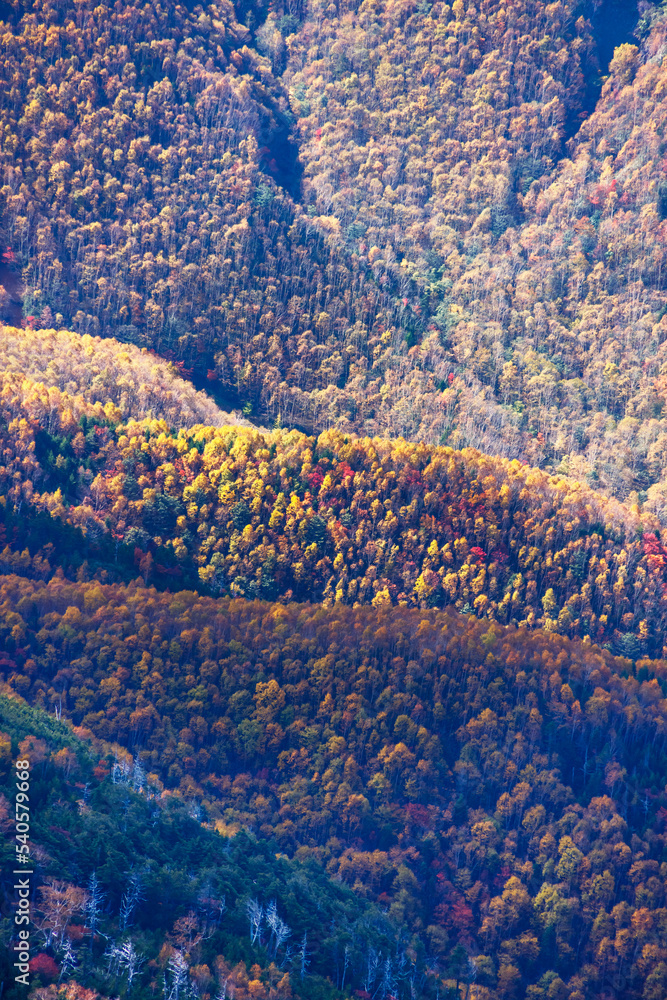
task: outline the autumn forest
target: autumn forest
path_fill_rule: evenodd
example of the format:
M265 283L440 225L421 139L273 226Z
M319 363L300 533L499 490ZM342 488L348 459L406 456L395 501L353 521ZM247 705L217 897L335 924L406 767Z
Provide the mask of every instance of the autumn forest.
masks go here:
M213 2L10 0L0 4L0 833L0 999L37 1000L665 1000L667 989L667 4L645 0L220 0ZM22 911L30 914L25 979L16 973ZM29 895L18 897L14 869L29 858ZM30 837L18 828L25 802Z

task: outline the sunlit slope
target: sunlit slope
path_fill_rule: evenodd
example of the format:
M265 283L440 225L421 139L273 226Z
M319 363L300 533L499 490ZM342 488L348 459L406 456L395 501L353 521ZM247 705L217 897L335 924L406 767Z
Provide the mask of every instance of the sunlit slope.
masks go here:
M642 46L619 48L594 111L590 104L599 80L593 31L573 3L375 4L269 11L214 4L198 15L177 6L173 17L133 4L105 12L90 0L84 7L41 5L38 19L23 9L8 16L0 110L4 131L3 232L24 283L24 312L43 326L55 322L167 352L252 408L256 419L281 418L283 424L471 446L571 473L620 498L649 500L662 515L665 458L664 260L662 14L644 13Z
M665 193L662 133L667 120L664 13L651 9L643 15L641 44L618 47L596 106L577 131L581 103L595 83L594 41L584 20L574 21L574 4L512 3L431 5L367 3L314 17L294 45L285 77L301 137L305 198L339 221L350 248L370 265L378 280L399 283L414 330L411 354L400 362L390 342L375 361L377 404L372 425L374 433L400 433L423 440L445 439L455 446L468 445L569 471L622 498L635 491L664 510L662 479L667 463L665 452Z
M351 438L331 431L314 439L294 431L201 427L173 431L164 420L125 420L112 403L101 406L13 374L2 376L2 462L0 478L11 549L13 531L53 566L75 557L138 567L145 579L243 596L414 607L441 607L449 604L481 618L585 636L630 655L661 654L667 620L667 555L656 519L579 483L480 453L377 439ZM64 541L70 531L82 533L80 545ZM58 540L59 550L49 555L43 547ZM48 524L62 526L51 539Z
M63 330L20 328L0 326L0 369L6 374L24 375L27 379L81 397L90 403L113 404L114 410L123 417L164 419L171 426L186 427L198 424L217 426L237 422L238 418L219 409L206 393L196 391L192 384L180 376L178 368L154 354L111 338L92 337Z

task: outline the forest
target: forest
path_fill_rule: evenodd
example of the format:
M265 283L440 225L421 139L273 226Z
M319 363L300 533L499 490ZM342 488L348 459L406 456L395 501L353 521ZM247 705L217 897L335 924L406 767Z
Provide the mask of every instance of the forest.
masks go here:
M660 1000L667 996L667 145L667 4L564 0L218 0L214 4L11 0L0 5L0 914L2 1000ZM31 944L29 988L13 980L16 762L30 771Z
M266 844L247 832L226 840L202 822L200 813L175 795L161 802L155 779L126 753L17 700L14 694L0 693L2 788L10 793L8 763L20 753L32 759L31 794L38 807L38 832L44 876L35 908L39 942L32 962L38 1000L96 1000L104 989L112 995L154 995L156 989L177 990L181 996L197 996L219 982L223 994L243 1000L289 1000L293 997L332 998L339 994L321 972L336 969L338 984L363 982L363 964L369 955L385 956L400 944L398 928L375 906L327 877L320 866L277 857ZM424 968L404 960L404 978L425 976ZM9 955L3 948L1 971L5 987L12 977ZM0 792L0 825L8 827L8 798ZM270 897L265 908L252 896L258 883ZM3 843L3 873L12 867L10 851ZM64 953L60 969L49 952ZM63 986L60 974L64 965L70 982ZM254 925L249 922L250 903L255 902ZM289 915L289 927L280 915Z
M665 954L665 734L667 730L667 660L615 658L605 650L544 632L533 633L449 611L265 603L237 598L205 598L191 592L161 593L137 580L128 586L5 577L0 587L0 627L5 655L0 665L7 687L30 703L73 720L78 738L93 740L94 775L101 784L93 797L75 753L66 747L50 755L65 783L103 805L120 780L142 783L168 808L184 808L242 852L249 851L246 830L301 867L306 882L330 879L383 912L386 927L369 911L357 918L399 943L358 945L350 960L350 984L372 996L458 996L455 984L474 981L477 997L661 997L667 985ZM322 942L306 927L321 970L339 987L347 922L332 916L332 939ZM33 722L23 750L37 764L48 756ZM101 852L99 879L117 895L124 878L113 876ZM269 940L260 968L279 952ZM146 952L149 941L132 933L133 946ZM92 847L77 867L90 872ZM88 919L73 946L92 933ZM247 941L230 952L248 955ZM52 849L40 845L47 868ZM133 995L150 977L146 967ZM114 759L96 741L115 747ZM201 915L189 934L201 934Z
M188 383L174 380L174 404L165 392L155 416L125 420L116 401L121 385L109 366L110 391L99 376L61 389L8 370L0 376L0 480L4 567L38 578L47 578L65 557L76 574L94 573L97 563L110 581L139 571L144 580L254 598L430 608L450 605L480 618L588 638L624 655L662 655L667 618L667 557L657 516L596 492L574 480L475 452L394 440L355 438L333 430L312 438L298 431L202 426L172 430L166 421L183 385L187 404L195 406ZM55 332L16 334L28 361L32 344L49 343ZM125 349L116 345L117 364L125 366ZM126 381L142 377L128 367ZM36 348L34 358L46 358L46 349ZM49 362L50 381L58 381Z
M44 781L34 851L40 867L37 914L41 951L34 957L32 1000L174 996L174 983L196 997L435 998L660 998L667 987L664 892L666 883L667 651L663 648L667 561L657 517L567 478L474 451L385 439L232 425L173 365L111 339L6 327L1 395L0 649L5 767L21 752ZM135 845L127 851L79 847L57 862L75 836ZM294 909L290 886L301 886L329 908L326 925L305 899ZM186 856L165 854L162 823L171 824ZM220 420L173 429L181 397L184 412ZM160 870L174 863L187 873L175 897ZM187 861L194 829L205 860ZM205 897L227 900L215 922ZM91 878L105 905L91 912ZM46 822L66 802L70 821ZM170 914L155 928L150 915L157 905ZM46 381L35 381L40 361L46 361ZM252 887L242 872L259 865ZM137 417L122 413L134 401Z
M174 357L207 389L265 422L280 421L312 433L328 429L465 446L566 472L621 499L649 501L663 513L665 454L664 262L665 190L662 135L667 110L660 57L667 29L661 5L641 2L633 40L618 45L607 68L592 25L572 0L480 0L476 3L357 2L194 6L36 2L7 7L2 46L0 235L6 243L3 270L22 282L26 323L118 338ZM4 319L15 322L15 298L5 290Z

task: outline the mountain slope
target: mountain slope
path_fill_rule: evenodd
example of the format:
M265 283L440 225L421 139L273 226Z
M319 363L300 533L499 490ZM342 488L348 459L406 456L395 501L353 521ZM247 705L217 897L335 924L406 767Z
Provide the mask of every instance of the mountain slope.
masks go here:
M586 99L581 73L591 82L592 38L583 19L574 23L574 5L519 4L434 5L428 10L411 5L366 5L311 23L294 45L286 77L299 118L305 198L336 216L377 273L402 281L408 311L430 324L410 364L389 375L376 429L398 425L402 432L426 441L445 431L452 443L528 458L537 465L562 461L621 497L659 482L665 467L663 405L664 216L662 145L664 20L646 14L648 34L640 50L626 43L617 50L597 105L562 154L565 125ZM550 17L549 32L540 40L543 17ZM447 388L448 371L457 376Z
M6 653L2 670L7 682L35 704L54 706L99 737L126 746L138 761L227 835L248 827L287 855L325 866L330 877L381 904L412 939L404 957L432 971L416 988L419 996L443 995L447 980L477 975L479 997L657 998L665 984L663 956L665 910L665 802L666 661L628 661L554 635L516 630L450 612L288 605L163 594L142 586L112 587L55 580L46 585L6 576L0 583L0 634ZM361 988L378 995L410 996L410 964L401 966L399 942L384 986L379 962ZM199 842L182 845L194 859L205 851L226 854L189 823ZM231 862L252 847L238 833L231 840ZM365 979L366 945L358 941L358 976ZM334 974L329 942L324 945L324 974ZM266 894L273 891L266 868L257 882ZM92 794L91 803L108 801L112 790ZM108 883L117 900L123 875ZM339 917L333 917L333 931L346 941Z
M4 373L21 375L34 382L86 398L91 403L113 404L122 417L165 419L170 425L181 427L203 424L218 426L247 422L235 415L220 410L204 392L198 392L181 374L178 366L173 366L154 354L111 338L83 336L64 330L34 330L30 328L0 327L0 367Z
M642 5L637 43L617 46L606 79L598 78L599 19L616 7L531 0L255 3L172 6L40 0L2 9L0 279L23 291L24 329L0 329L0 823L5 861L12 855L13 761L27 755L32 764L35 956L29 1000L344 1000L661 1000L667 993L667 563L664 437L664 95L667 91L667 21L662 6ZM279 418L273 431L237 425L194 385L258 418ZM11 886L4 881L0 933L12 945ZM0 293L5 319L17 306Z
M479 617L592 638L628 655L662 655L667 611L667 559L657 519L569 480L478 453L375 439L353 439L331 432L312 439L298 432L199 427L174 432L161 420L124 420L112 403L90 402L14 375L0 376L2 518L7 549L3 556L5 568L47 578L59 565L69 573L102 571L121 581L138 572L164 586L185 586L252 597L429 607L452 605Z
M246 45L251 36L228 2L191 11L178 4L171 13L134 3L121 7L63 5L40 1L14 12L6 26L0 109L5 138L0 153L6 180L0 191L0 211L11 258L24 281L24 311L44 326L70 324L79 333L112 335L161 352L171 351L202 377L216 369L223 386L265 412L311 423L326 409L317 392L367 366L370 331L390 305L375 284L301 210L290 194L298 171L286 97L267 60Z
M398 928L373 905L331 880L315 860L291 861L251 835L242 832L230 839L213 831L204 810L176 794L160 795L161 782L118 746L103 743L84 730L76 730L5 692L0 695L0 745L3 757L0 778L0 821L6 833L9 828L8 807L15 794L13 760L20 756L31 760L30 798L33 907L32 996L46 997L38 987L58 976L58 966L75 988L78 982L105 995L151 996L164 985L169 990L180 973L182 994L197 996L225 989L239 999L339 998L363 983L363 967L369 949L383 958L396 950ZM277 944L269 923L260 916L257 939L251 941L248 905L254 900L260 909L274 904L289 933ZM2 950L4 996L25 996L25 990L14 987L8 951ZM2 910L8 913L14 898L10 883L4 882ZM12 866L13 844L3 839L5 871ZM347 988L345 994L337 990L345 957ZM64 965L68 941L74 953L74 970ZM130 910L123 906L134 885L138 891ZM4 919L1 931L4 943L9 944L9 920ZM414 962L405 967L406 981L418 971ZM308 946L302 973L299 947ZM128 961L128 947L134 949L134 963Z
M24 313L140 344L173 355L259 415L318 430L330 428L470 446L571 473L623 499L635 493L664 515L664 265L662 132L664 15L655 7L643 14L641 47L619 47L594 110L589 110L598 85L595 36L573 2L454 4L367 4L298 10L211 6L196 15L179 6L172 20L135 4L117 9L39 4L9 19L1 106L7 174L1 195L9 255L25 281Z

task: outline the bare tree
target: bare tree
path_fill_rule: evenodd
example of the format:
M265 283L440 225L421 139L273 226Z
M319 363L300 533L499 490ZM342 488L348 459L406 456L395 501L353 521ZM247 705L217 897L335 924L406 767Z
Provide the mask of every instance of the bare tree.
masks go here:
M131 992L133 981L140 972L145 960L136 950L132 941L128 940L119 945L112 943L106 953L108 964L108 971L110 975L127 977L127 993Z
M303 979L310 964L310 961L308 957L307 944L307 931L304 931L300 949L297 955L299 963L300 978Z
M120 931L124 931L131 925L137 905L143 897L140 874L134 870L130 876L128 886L121 900L119 919Z
M170 957L168 964L168 970L171 981L167 983L167 979L165 976L165 990L164 992L165 1000L184 1000L189 996L191 992L188 974L188 966L181 951L175 950Z
M119 969L118 961L119 955L119 948L112 940L106 949L104 957L107 959L107 974L110 976L114 976L118 975Z
M146 774L138 756L135 757L131 780L131 785L134 790L139 793L142 793L147 783Z
M341 992L343 991L345 980L346 974L349 966L350 960L350 947L347 943L344 948L343 969L342 978L340 988Z
M264 917L264 911L262 906L254 899L250 899L246 906L246 911L250 924L250 936L251 944L255 944L260 934L261 927Z
M281 919L277 912L277 908L275 900L268 905L266 912L266 921L271 931L271 935L273 942L273 957L275 957L278 950L284 942L291 934L291 930L287 924Z
M368 948L365 972L363 983L363 988L365 992L372 993L377 977L379 962L379 956L369 943Z
M71 940L69 937L65 937L64 942L63 956L61 962L61 967L59 979L58 981L60 982L73 971L77 968L77 963Z
M132 941L128 940L120 946L120 953L118 962L121 970L126 974L127 978L128 994L131 990L133 981L140 971L144 963L144 959L135 949Z
M128 784L131 779L132 770L126 759L120 760L116 757L111 773L112 782L115 784Z
M92 953L94 937L99 933L99 923L104 901L104 894L101 889L100 884L95 871L91 875L88 884L88 900L85 908L85 912L90 932L90 949Z
M383 968L382 977L379 989L379 995L382 1000L386 1000L387 997L394 994L396 990L397 982L391 958L387 957L383 964Z

